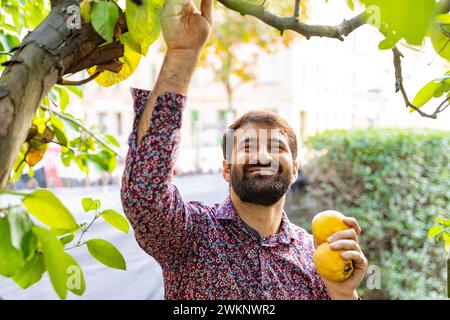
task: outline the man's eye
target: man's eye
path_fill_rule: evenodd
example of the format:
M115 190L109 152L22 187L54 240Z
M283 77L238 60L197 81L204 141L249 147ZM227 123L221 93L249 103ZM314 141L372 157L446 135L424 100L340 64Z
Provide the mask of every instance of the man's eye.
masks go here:
M248 151L255 150L256 150L256 146L251 144L247 144L249 145L245 145L244 150Z
M277 145L273 146L272 145L270 150L276 152L282 151L283 149L281 146Z

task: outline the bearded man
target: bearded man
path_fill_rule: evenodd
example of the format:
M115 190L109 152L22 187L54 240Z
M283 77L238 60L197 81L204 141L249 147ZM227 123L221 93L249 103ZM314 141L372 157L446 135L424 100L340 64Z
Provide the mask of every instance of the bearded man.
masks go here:
M210 33L213 20L213 0L202 0L200 12L190 0L167 0L161 16L162 29L167 48L165 59L153 91L132 89L136 116L129 140L129 149L122 181L121 196L124 210L134 229L137 241L144 251L155 258L162 267L166 299L359 299L356 289L363 277L367 266L367 261L358 244L359 227L355 219L349 217L344 220L350 229L333 234L329 240L333 250L343 250L342 257L353 262L355 271L350 278L342 282L332 282L320 277L313 262L315 243L313 237L300 227L291 223L283 209L286 193L297 177L298 167L296 135L288 123L274 113L256 111L245 114L231 125L223 140L223 177L229 185L229 195L222 203L211 206L195 201L185 202L172 181L174 161L180 138L180 131L188 86L202 49Z

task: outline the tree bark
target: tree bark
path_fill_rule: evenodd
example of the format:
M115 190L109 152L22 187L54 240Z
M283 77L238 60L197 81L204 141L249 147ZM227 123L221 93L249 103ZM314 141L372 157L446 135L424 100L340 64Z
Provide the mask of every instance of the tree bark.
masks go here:
M79 5L77 0L52 1L53 6L50 13L38 27L26 36L7 65L0 79L0 188L5 187L13 165L22 144L25 140L33 118L37 108L52 86L58 82L65 74L75 72L96 65L105 65L115 61L123 55L123 47L116 42L102 47L98 48L104 41L93 29L90 24L86 24L81 21L81 28L75 28L67 22L74 17L67 10L68 6ZM122 25L123 29L127 27Z

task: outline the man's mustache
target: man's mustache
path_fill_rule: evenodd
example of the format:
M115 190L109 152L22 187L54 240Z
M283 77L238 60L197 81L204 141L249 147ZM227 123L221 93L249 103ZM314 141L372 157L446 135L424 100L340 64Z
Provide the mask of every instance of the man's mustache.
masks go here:
M276 164L272 162L267 164L258 163L254 164L250 164L244 165L243 170L244 173L248 173L249 170L256 168L274 168L278 167L278 172L276 173L281 173L283 172L283 168L280 164Z

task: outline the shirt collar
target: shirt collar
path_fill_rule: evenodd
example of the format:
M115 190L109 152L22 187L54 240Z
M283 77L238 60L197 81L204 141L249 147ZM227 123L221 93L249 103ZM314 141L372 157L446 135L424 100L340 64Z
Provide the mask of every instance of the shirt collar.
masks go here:
M295 237L291 224L289 220L285 211L283 209L281 223L279 232L277 234L270 236L266 238L268 245L273 244L276 242L280 242L286 244L290 244ZM218 220L233 220L241 222L242 226L245 227L245 223L239 216L231 200L230 194L222 203L220 203L215 212L215 215Z

